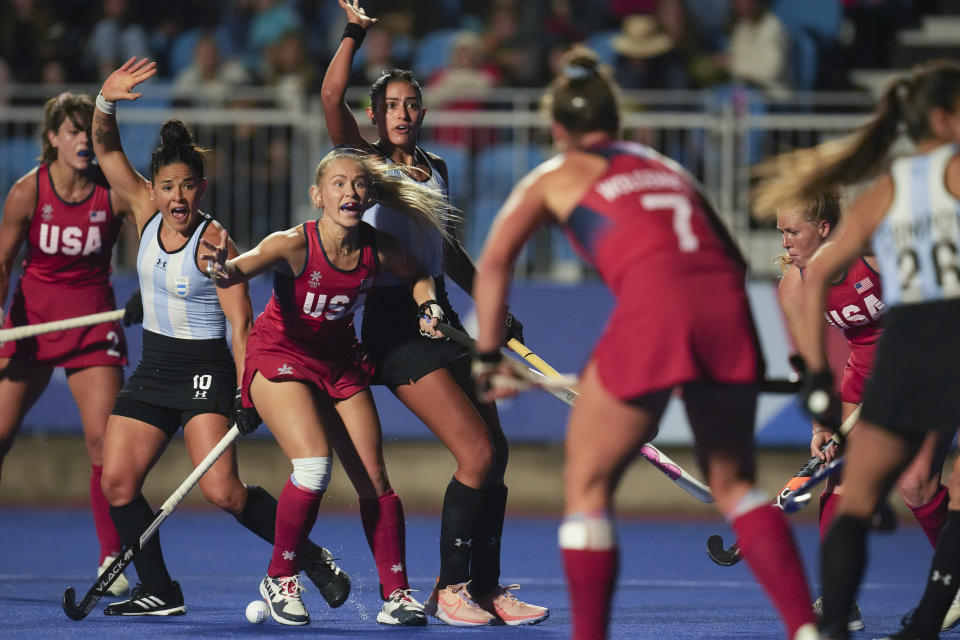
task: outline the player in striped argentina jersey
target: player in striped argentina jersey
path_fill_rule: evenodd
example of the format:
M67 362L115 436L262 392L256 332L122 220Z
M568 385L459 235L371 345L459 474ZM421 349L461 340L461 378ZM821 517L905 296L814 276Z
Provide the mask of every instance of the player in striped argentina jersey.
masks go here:
M764 203L800 196L804 198L880 175L852 204L833 236L807 264L799 346L808 370L800 401L816 420L836 423L831 395L832 380L823 355L823 308L830 281L872 241L880 267L888 309L874 367L863 394L862 417L847 447L845 475L849 478L833 524L823 544L821 566L824 599L822 629L831 640L847 638L846 620L866 565L865 543L873 511L931 432L954 434L960 421L960 397L955 388L960 372L960 308L957 248L960 243L960 205L960 64L952 59L927 62L889 84L870 121L846 140L829 142L829 149L802 150L769 163L774 176L760 192ZM960 467L956 463L950 478L947 522L940 534L922 600L904 629L890 637L900 640L936 638L955 599L960 575ZM915 145L913 155L899 159L884 173L887 152L903 129Z
M155 514L141 492L145 477L178 429L183 426L186 446L195 464L226 435L230 416L245 434L260 424L255 412L236 410L234 398L252 320L252 309L246 285L216 289L198 262L198 244L201 236L216 242L223 227L198 210L205 186L203 157L183 122L171 119L162 126L160 147L152 153L149 182L132 168L121 146L115 114L118 100L137 99L133 88L156 73L155 64L131 59L107 79L95 104L93 146L103 172L114 190L129 204L142 239L137 261L144 306L143 356L137 368L118 395L106 429L102 488L110 505L110 515L125 545L133 547ZM260 487L245 487L238 476L233 448L203 475L199 486L208 500L232 514L246 527L272 544L275 534L276 500ZM107 605L105 615L177 615L187 611L181 590L168 574L156 535L133 559L141 582L128 600ZM333 607L343 603L349 590L349 582L312 542L302 549L303 567ZM225 319L230 318L233 354L226 343ZM336 583L338 593L331 599L330 583Z

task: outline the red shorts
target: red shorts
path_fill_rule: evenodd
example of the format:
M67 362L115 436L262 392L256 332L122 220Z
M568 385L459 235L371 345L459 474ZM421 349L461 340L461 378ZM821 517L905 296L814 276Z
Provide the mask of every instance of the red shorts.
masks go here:
M750 384L758 382L763 377L763 366L745 289L735 283L724 286L724 278L688 277L689 282L676 283L666 295L643 295L634 297L625 304L619 301L593 353L604 388L622 400L627 401L653 392L696 381L708 381L727 384Z
M106 365L122 366L127 364L127 350L124 332L120 322L115 321L90 326L52 332L3 344L0 348L0 357L31 361L57 367L78 368ZM25 275L18 283L3 328L43 323L114 310L116 305L112 286L81 287L73 286L66 287L37 282Z
M369 387L375 366L366 356L357 342L343 346L338 353L331 353L329 345L325 345L324 353L313 352L302 346L272 335L268 337L262 335L270 331L259 331L256 323L247 341L242 382L242 404L247 407L253 406L249 391L255 373L259 371L262 376L271 381L298 381L311 385L333 400L343 400Z
M865 383L872 370L876 351L876 344L860 345L850 343L850 355L844 367L840 384L840 397L843 402L855 404L861 404Z

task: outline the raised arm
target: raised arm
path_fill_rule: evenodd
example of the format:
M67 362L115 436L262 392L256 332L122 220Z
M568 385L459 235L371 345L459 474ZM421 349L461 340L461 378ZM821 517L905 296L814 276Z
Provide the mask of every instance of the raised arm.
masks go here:
M4 204L3 213L0 219L0 325L4 324L3 303L7 297L13 264L28 231L31 217L37 203L37 182L35 169L18 180L10 190Z
M368 17L359 5L359 1L337 0L345 12L348 24L341 42L326 71L321 88L321 98L328 134L334 146L347 145L365 149L373 148L362 136L358 124L345 100L345 96L354 57L366 30L377 19Z
M285 231L276 232L263 239L257 246L242 254L237 255L225 229L220 228L216 244L205 236L200 240L207 251L200 256L200 261L207 261L206 269L218 287L227 288L239 283L245 282L285 261L294 274L302 268L306 253L306 241L299 226Z
M111 187L122 200L128 203L137 223L137 228L141 229L155 209L147 180L134 169L122 149L116 118L117 102L125 100L135 100L143 94L132 92L135 86L156 74L156 64L143 59L131 58L107 78L96 101L93 131L93 148L99 164Z

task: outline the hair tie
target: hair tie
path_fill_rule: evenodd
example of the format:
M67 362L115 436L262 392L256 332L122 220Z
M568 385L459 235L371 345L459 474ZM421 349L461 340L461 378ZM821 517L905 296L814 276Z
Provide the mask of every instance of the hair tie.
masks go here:
M564 76L572 80L578 80L587 78L594 74L593 70L583 66L577 65L568 65L563 68L562 73Z

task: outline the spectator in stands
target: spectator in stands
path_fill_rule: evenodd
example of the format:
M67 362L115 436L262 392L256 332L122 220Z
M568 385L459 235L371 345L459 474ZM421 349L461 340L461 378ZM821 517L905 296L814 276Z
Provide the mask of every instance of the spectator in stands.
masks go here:
M436 72L428 79L425 89L425 100L433 109L466 110L483 109L482 93L499 84L500 74L496 66L484 62L481 38L473 32L461 30L451 42L448 65ZM494 142L496 131L491 129L475 129L460 126L436 127L434 134L435 142L447 144L475 147Z
M44 58L44 45L49 35L55 19L51 8L42 0L13 0L0 4L0 58L6 62L8 72L12 75L11 80L15 82L36 82L39 74L41 62Z
M503 83L508 86L533 86L539 83L540 61L540 54L538 42L540 31L539 15L536 10L536 3L513 0L497 0L491 4L485 23L485 28L481 36L484 51L488 59L500 69L503 75Z
M96 23L86 45L83 55L86 68L98 77L106 77L124 61L132 57L147 57L151 55L147 34L144 28L134 20L127 0L101 0L101 18Z
M315 67L307 54L302 31L296 30L286 33L276 41L265 47L263 51L262 81L276 89L278 101L287 106L297 106L309 91L317 87L318 75Z
M714 57L716 64L727 71L734 82L770 92L784 92L790 88L789 69L787 58L790 42L788 33L780 20L769 8L769 0L732 0L732 22L729 45L726 52Z
M621 32L612 38L612 45L617 54L615 65L615 76L619 85L625 89L688 89L691 85L684 58L672 37L666 33L657 18L647 15L632 15L624 19Z
M380 75L382 71L394 68L400 68L406 66L394 58L393 51L393 34L388 29L378 28L368 33L365 42L364 50L365 56L363 62L352 69L349 81L349 86L358 86L369 87Z
M251 79L245 68L236 61L222 61L216 38L208 32L199 37L193 51L193 59L190 65L181 71L174 80L172 90L175 99L196 106L222 105L231 95L234 88L250 83Z

